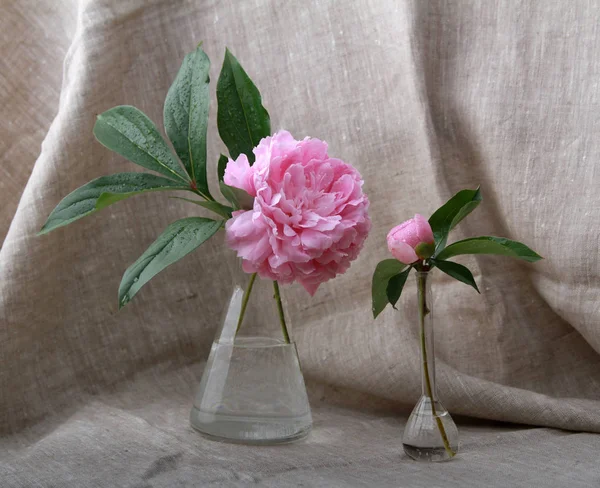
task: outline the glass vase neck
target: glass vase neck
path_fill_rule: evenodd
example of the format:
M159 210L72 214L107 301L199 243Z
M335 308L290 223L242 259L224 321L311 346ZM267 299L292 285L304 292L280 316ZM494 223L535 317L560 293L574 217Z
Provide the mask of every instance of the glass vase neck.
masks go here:
M435 362L433 322L433 300L431 290L431 271L418 271L416 276L418 311L418 332L421 363L422 395L410 416L403 437L403 443L406 454L414 460L431 462L447 460L453 458L458 450L458 431L453 420L437 396L435 375L436 371Z
M287 319L279 285L276 281L261 278L256 274L243 272L242 260L231 254L229 262L229 269L231 273L233 289L229 305L226 310L220 333L220 341L224 343L237 343L251 338L253 342L260 338L269 342L275 341L288 344L292 342L290 327Z
M421 363L422 395L433 400L437 399L435 371L434 333L433 328L433 299L431 291L431 271L417 271L416 275L418 314L418 325Z

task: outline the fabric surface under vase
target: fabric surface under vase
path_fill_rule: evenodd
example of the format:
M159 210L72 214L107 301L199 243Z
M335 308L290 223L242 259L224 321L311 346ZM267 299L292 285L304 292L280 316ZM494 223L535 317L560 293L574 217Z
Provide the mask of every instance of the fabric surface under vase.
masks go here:
M485 203L457 229L454 238L489 234L522 240L546 258L535 267L488 257L459 259L473 271L482 295L441 275L435 277L437 376L440 396L451 413L572 430L600 432L600 311L597 305L600 264L597 218L600 212L597 74L600 70L597 4L580 1L411 2L407 1L305 2L80 1L4 1L0 18L3 34L0 95L7 112L0 122L0 139L10 150L2 151L2 208L17 208L10 220L3 215L5 238L0 254L0 470L11 486L31 486L45 472L55 485L68 486L69 474L51 461L51 452L66 460L76 445L76 459L117 480L122 460L150 459L130 450L181 417L187 430L187 413L230 288L220 269L223 249L212 242L164 272L118 314L116 295L121 274L172 220L197 213L197 207L156 194L138 196L42 238L35 235L49 212L66 193L100 175L133 170L130 164L107 152L92 137L95 115L117 104L136 105L161 127L163 99L183 57L201 41L212 60L212 94L226 44L260 87L275 129L285 128L298 138L308 135L328 140L331 154L354 164L365 177L374 227L361 256L346 275L323 286L312 300L298 287L287 287L288 308L309 389L324 406L309 441L324 446L318 458L296 447L300 461L286 465L287 454L245 452L235 470L243 481L221 478L221 483L250 483L243 477L313 466L344 477L343 463L357 476L342 486L359 485L375 471L360 472L344 429L368 441L376 454L362 465L395 473L406 466L391 449L401 446L402 423L389 420L413 407L420 393L414 296L407 295L397 312L387 311L374 323L370 315L370 276L377 262L386 257L385 232L417 211L427 215L459 189L481 185ZM514 486L528 486L509 449L535 460L538 475L548 474L547 486L564 486L566 478L585 487L596 481L593 469L578 468L596 448L596 436L537 430L498 434L507 442L495 448L496 430L462 437L461 458L473 462L443 464L463 473L482 467L468 455L486 457L490 479L506 474L488 463L491 456L511 464ZM383 400L395 405L394 415L367 418L325 406L334 401L362 409ZM208 148L214 177L220 146L215 125L216 101L212 101ZM176 455L172 442L187 435L175 429L151 443L153 456L165 451ZM394 442L379 445L378 428L388 423L399 430ZM210 462L242 452L215 447ZM31 149L49 128L32 171ZM49 76L34 62L31 74L21 61L46 60ZM164 379L182 390L175 406ZM116 390L127 406L110 406ZM87 429L97 435L93 442L81 443ZM190 453L213 449L188 443ZM47 104L53 102L57 114L52 121Z

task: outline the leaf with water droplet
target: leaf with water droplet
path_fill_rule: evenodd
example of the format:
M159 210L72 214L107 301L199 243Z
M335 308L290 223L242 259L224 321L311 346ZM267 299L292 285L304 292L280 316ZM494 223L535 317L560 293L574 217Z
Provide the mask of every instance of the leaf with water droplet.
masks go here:
M200 246L220 229L224 222L198 217L192 217L179 220L169 225L153 244L140 256L137 261L126 270L120 284L119 291L119 298L120 308L124 305L121 301L125 298L130 301L144 285L157 274L167 267L176 262Z
M230 51L226 50L225 57L217 85L217 99L218 103L217 122L219 133L221 138L229 150L231 158L235 159L242 153L247 155L251 165L254 161L254 156L252 149L257 146L261 139L270 135L271 130L269 114L263 105L260 93L250 78Z
M195 182L199 191L210 198L206 167L207 155L206 144L210 97L209 90L209 80L210 60L200 46L186 56L176 77L168 92L165 100L163 117L165 129L179 157L192 181Z
M119 201L141 193L154 191L177 190L188 190L189 188L172 180L160 176L147 173L120 173L112 175L100 177L75 190L62 200L52 212L39 233L44 234L58 228L66 225Z
M405 271L406 266L395 259L387 259L379 262L372 277L372 312L375 319L385 308L389 302L388 292L387 288L391 279L403 273L403 271L408 272L411 268ZM394 298L397 300L400 294L399 292L397 297ZM404 282L400 283L403 287Z
M142 112L133 106L117 106L99 115L94 128L94 135L101 144L131 161L147 169L152 170L179 181L189 182L189 178L151 120ZM152 137L145 137L148 133Z

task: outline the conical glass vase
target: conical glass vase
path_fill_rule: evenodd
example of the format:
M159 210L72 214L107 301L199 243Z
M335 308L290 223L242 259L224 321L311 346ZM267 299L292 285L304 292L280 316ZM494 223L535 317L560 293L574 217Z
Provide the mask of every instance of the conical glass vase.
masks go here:
M451 459L457 454L459 447L459 441L458 430L451 416L439 400L437 396L435 376L435 362L433 328L433 303L431 291L429 272L416 272L417 289L422 386L422 395L409 417L403 436L403 447L406 454L415 461L431 462L446 461Z
M216 336L195 398L190 417L191 426L201 433L215 440L252 444L273 444L291 442L305 437L311 431L312 417L297 351L281 299L279 287L276 282L264 280L257 276L244 273L237 258L231 266L233 277L233 291L225 312L222 324Z

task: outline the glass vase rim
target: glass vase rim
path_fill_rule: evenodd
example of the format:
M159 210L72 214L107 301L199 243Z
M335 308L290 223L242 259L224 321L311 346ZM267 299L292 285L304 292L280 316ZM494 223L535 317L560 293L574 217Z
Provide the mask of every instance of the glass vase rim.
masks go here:
M224 346L231 346L240 349L245 349L249 350L253 349L260 350L268 350L276 348L287 348L291 347L293 348L297 347L295 340L291 339L289 343L283 340L270 337L256 336L238 336L232 341L222 341L218 339L214 341L214 342Z
M416 275L419 276L426 276L432 273L433 272L433 268L432 268L428 270L424 270L418 271L420 270L415 270Z

